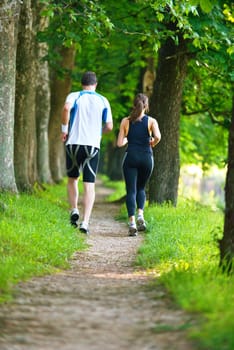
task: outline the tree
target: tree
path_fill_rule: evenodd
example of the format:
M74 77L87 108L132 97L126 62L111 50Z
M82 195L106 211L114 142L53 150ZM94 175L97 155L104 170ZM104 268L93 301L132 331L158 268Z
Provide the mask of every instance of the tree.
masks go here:
M159 50L158 64L150 108L152 113L157 116L158 123L159 123L162 136L161 142L154 150L154 155L155 165L149 186L149 203L155 202L160 203L168 201L175 205L177 204L178 185L180 168L179 149L179 131L180 111L182 98L183 84L185 78L188 59L188 51L186 46L186 42L180 34L178 45L169 37Z
M225 193L225 209L224 228L224 232L223 237L220 241L220 258L221 264L226 270L230 272L233 268L234 248L234 95L233 93L232 106L232 118L229 133L228 161L228 166L226 178Z
M22 5L19 23L19 27L17 51L17 56L16 60L17 64L16 85L15 114L14 143L14 159L15 173L17 186L20 191L31 191L37 179L37 155L36 122L35 111L36 89L36 74L35 37L35 18L36 12L32 4L31 0L25 0Z
M14 170L14 140L13 136L14 128L15 85L16 58L17 36L17 27L20 10L20 0L11 1L3 0L0 5L0 53L1 61L0 72L1 76L0 81L0 191L8 191L17 192Z
M37 59L36 64L36 120L37 144L37 159L38 179L40 183L51 183L52 179L50 170L49 157L49 146L48 129L50 113L50 88L49 67L48 63L44 58L48 53L48 45L45 43L40 43L37 39L36 44L36 55ZM40 32L47 28L49 21L48 17L36 16L36 33ZM43 9L43 5L38 2L36 9L36 13L40 14Z
M60 124L62 107L64 103L66 95L70 92L71 88L71 76L70 72L72 71L74 64L75 55L75 51L74 47L65 48L65 47L60 50L59 56L61 57L60 67L67 73L60 77L54 71L51 81L51 111L49 125L49 152L50 166L52 177L55 182L59 182L63 178L65 174L65 167L64 146L60 139L61 127L61 122Z
M224 227L223 238L219 241L220 255L220 263L224 270L228 272L233 272L234 245L234 101L233 78L233 71L230 71L230 75L232 79L232 116L229 130L228 151L228 165L226 178L225 191L225 208ZM234 21L234 16L232 11L231 13L231 8L226 4L224 13L227 21L231 26ZM234 44L229 52L232 56L232 64L233 62ZM233 63L231 66L233 67Z

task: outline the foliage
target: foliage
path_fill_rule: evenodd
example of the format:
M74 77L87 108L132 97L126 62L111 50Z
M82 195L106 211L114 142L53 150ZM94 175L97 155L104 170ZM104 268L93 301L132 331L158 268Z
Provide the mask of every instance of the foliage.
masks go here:
M17 197L7 194L0 194L1 211L0 226L0 301L10 297L13 285L18 282L34 276L42 275L53 272L57 269L69 267L69 259L75 250L81 250L85 248L84 238L75 232L70 225L68 219L65 184L53 186L49 186L43 191L38 189L34 195L23 194Z
M221 70L217 71L214 64L212 65L200 60L190 61L188 76L185 83L182 111L181 126L181 136L180 141L181 157L182 163L201 163L203 168L215 164L222 168L226 164L228 131L230 122L231 112L232 93L231 82L227 79L227 75L222 74Z
M196 59L190 61L188 74L185 83L182 109L181 128L181 148L182 162L189 163L198 162L202 164L203 168L215 164L222 167L226 164L228 132L230 124L232 107L233 81L233 72L231 68L233 65L233 58L228 55L224 50L221 53L207 50L206 54L203 52L196 55Z
M121 0L117 3L112 0L99 2L84 0L80 1L74 0L65 1L47 0L40 0L43 6L42 15L50 17L50 24L46 31L40 34L40 40L45 40L49 43L50 49L48 57L51 63L62 74L57 63L59 56L59 48L63 46L67 47L74 46L77 50L76 66L72 73L73 83L73 90L80 89L80 78L83 70L93 70L97 73L99 82L98 91L104 94L110 100L114 118L114 133L107 135L106 142L115 138L118 131L120 120L129 113L133 99L136 93L142 90L142 78L147 65L147 59L153 57L156 65L158 48L170 37L177 43L181 35L186 40L190 62L184 92L181 125L181 155L182 163L199 162L205 167L211 164L223 165L226 159L227 139L227 130L230 122L232 89L233 83L233 18L233 4L229 1L191 0L185 1L153 0L137 0L129 2Z
M171 2L167 1L137 1L137 7L132 3L118 3L119 9L116 4L109 1L102 3L113 24L113 28L108 37L108 45L105 49L101 48L97 41L88 38L82 42L82 48L77 59L77 71L81 71L87 68L97 70L99 77L99 88L106 93L111 102L117 134L120 119L124 116L128 115L134 95L143 88L141 84L142 74L146 68L148 57L155 56L155 63L157 59L157 51L163 41L171 35L176 42L181 33L187 41L191 57L184 92L181 125L181 153L182 163L199 162L205 167L209 164L217 164L222 167L226 161L227 133L231 111L232 77L233 72L231 68L233 64L232 58L228 52L232 48L231 27L228 23L217 2L188 1L184 2L178 1ZM171 21L176 24L172 31L167 24ZM74 82L74 88L78 87Z
M85 0L80 1L74 0L65 1L49 0L40 0L42 7L41 15L50 18L49 26L44 31L39 33L38 37L40 41L46 41L49 45L50 49L47 58L52 66L58 70L59 66L57 64L59 60L59 50L63 47L74 47L78 52L81 48L81 40L86 37L98 37L100 45L101 42L105 43L105 37L110 30L112 30L112 24L106 15L102 5L95 1Z

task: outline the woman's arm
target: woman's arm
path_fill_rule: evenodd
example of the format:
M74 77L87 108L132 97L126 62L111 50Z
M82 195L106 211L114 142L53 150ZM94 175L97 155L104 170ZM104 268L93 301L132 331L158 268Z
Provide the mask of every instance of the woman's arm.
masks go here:
M152 138L150 142L151 147L155 147L160 141L161 139L161 135L157 121L153 118L151 116L151 121L150 119L151 124L150 129L152 133Z
M128 119L127 118L123 118L120 125L120 128L117 140L117 145L118 147L122 147L126 145L128 141L127 140L126 136L127 136L128 129L127 127L128 123Z

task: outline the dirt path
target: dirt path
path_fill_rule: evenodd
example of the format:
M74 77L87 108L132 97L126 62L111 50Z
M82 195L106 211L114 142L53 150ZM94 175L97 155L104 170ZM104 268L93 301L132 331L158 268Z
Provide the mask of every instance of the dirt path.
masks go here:
M151 277L141 272L136 272L133 267L133 262L142 237L128 237L125 224L114 221L114 217L118 211L118 207L112 204L104 203L104 199L109 190L102 188L99 183L97 187L97 196L91 226L91 235L87 238L90 248L86 251L75 255L70 270L51 276L34 279L17 287L17 296L14 302L0 307L0 350L134 350L192 350L192 346L182 331L154 332L153 327L162 325L176 328L188 322L188 316L173 306L161 288L153 289L148 287Z

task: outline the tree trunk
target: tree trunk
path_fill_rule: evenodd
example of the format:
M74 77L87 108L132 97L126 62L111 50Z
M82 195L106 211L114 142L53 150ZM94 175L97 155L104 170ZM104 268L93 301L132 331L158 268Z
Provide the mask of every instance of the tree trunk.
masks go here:
M68 73L64 75L63 79L54 74L53 75L51 87L51 111L49 125L49 148L50 168L53 180L57 182L61 181L65 174L65 157L64 146L60 139L61 131L61 116L62 108L64 104L66 96L70 93L71 87L71 77L68 71ZM71 71L74 66L75 54L75 50L72 48L64 48L60 50L61 58L60 66L66 70Z
M4 191L17 192L14 170L14 119L15 97L15 82L16 62L17 30L20 7L20 4L18 0L9 2L10 1L3 0L0 5L0 55L1 59L0 66L0 143L0 191Z
M143 93L147 95L150 98L152 96L154 83L156 77L155 66L155 61L153 57L149 57L147 60L147 65L146 69L144 73L143 80Z
M158 64L152 97L150 105L150 115L156 116L162 136L160 143L154 150L154 154L155 166L149 184L149 203L156 203L170 202L175 206L177 202L179 174L180 169L179 150L179 128L181 101L182 97L183 83L185 78L188 59L186 52L186 46L185 41L181 38L179 44L175 45L174 40L168 39L159 51Z
M228 163L228 166L226 178L225 193L225 206L224 231L223 237L220 242L220 255L221 265L230 272L233 266L234 250L234 95L233 98L232 118L229 133Z
M36 121L37 143L37 158L38 180L42 183L51 183L52 181L50 170L49 161L49 148L48 129L50 113L50 90L49 71L48 62L42 59L47 54L48 48L47 43L42 43L36 42L36 54L37 58L36 71ZM36 25L37 31L43 31L48 25L48 17L43 17L37 16L36 21ZM36 13L40 13L43 7L42 5L38 4L36 6Z
M35 36L33 19L34 19L33 13L31 5L31 0L25 0L22 4L19 26L18 44L17 51L17 64L16 87L15 129L15 147L14 154L15 170L17 187L21 191L31 191L37 178L36 153L36 136L35 113L35 84L36 80L35 71Z

